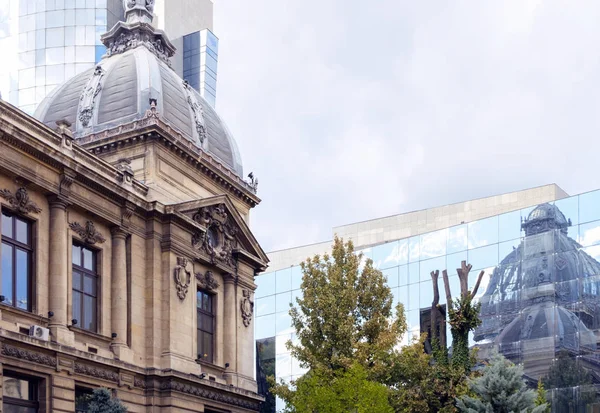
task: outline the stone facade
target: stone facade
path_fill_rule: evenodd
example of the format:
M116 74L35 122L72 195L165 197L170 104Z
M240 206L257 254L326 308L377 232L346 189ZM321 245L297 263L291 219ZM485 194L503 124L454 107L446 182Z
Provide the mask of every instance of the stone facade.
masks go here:
M64 124L53 130L6 103L0 100L0 210L30 223L32 242L28 311L0 302L0 374L22 375L36 381L40 412L75 412L75 388L108 387L126 404L130 412L233 412L258 411L262 398L258 395L254 378L253 302L254 276L265 269L269 260L248 228L249 210L261 202L249 184L161 122L159 113L77 141ZM97 281L96 329L89 330L74 319L75 310L72 245L76 243L95 252ZM212 361L205 361L197 341L198 316L196 292L201 288L211 297L213 315ZM49 329L48 341L29 333L31 325Z

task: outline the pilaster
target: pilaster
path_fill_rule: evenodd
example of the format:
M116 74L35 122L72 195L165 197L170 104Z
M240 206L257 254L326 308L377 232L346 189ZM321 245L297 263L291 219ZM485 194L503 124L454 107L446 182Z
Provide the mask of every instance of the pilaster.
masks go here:
M237 362L237 324L236 287L235 277L230 274L223 275L224 291L224 324L223 341L223 359L224 363L229 363L229 366L224 374L224 377L228 385L233 385L237 387L238 383L237 376L238 369Z
M111 348L117 358L126 362L133 363L133 353L127 344L127 313L128 309L127 300L127 268L126 245L127 232L118 226L111 229L112 241L111 282L111 323L113 338L113 342Z
M49 224L51 240L49 244L49 310L54 314L50 319L49 326L53 341L70 346L74 346L74 335L67 327L68 323L67 318L68 280L68 248L69 248L67 227L66 210L70 203L63 197L54 195L49 197L50 222Z

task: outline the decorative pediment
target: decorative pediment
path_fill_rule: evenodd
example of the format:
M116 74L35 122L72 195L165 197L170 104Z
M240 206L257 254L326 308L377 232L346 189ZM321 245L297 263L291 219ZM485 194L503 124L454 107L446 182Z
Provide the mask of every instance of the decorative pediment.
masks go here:
M226 267L234 269L238 259L243 259L257 269L261 270L265 268L268 262L268 258L255 239L247 225L238 212L229 198L225 195L223 195L196 201L187 202L173 206L173 212L183 215L197 226L191 240L192 246L200 255L205 257L212 264L220 264Z

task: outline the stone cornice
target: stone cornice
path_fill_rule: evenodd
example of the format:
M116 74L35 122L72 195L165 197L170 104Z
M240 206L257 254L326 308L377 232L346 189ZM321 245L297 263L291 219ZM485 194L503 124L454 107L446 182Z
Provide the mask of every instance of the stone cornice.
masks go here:
M71 365L72 373L122 385L133 386L144 390L165 391L174 391L202 398L229 405L233 405L252 410L258 410L260 402L265 399L256 393L242 389L221 384L202 379L194 375L181 372L175 370L145 369L116 360L108 359L54 343L40 341L26 336L27 344L21 340L22 335L4 330L0 330L0 355L8 359L30 363L53 369L60 369L59 360L65 358L72 360ZM131 377L134 380L123 380L124 375Z
M126 200L139 205L145 205L144 198L149 188L137 181L133 181L132 190L124 187L122 183L124 179L123 172L85 150L77 145L67 148L62 145L64 137L51 130L41 123L5 102L0 100L0 142L4 141L16 148L34 157L53 168L62 171L67 171L72 182L78 181L104 195L120 203ZM46 188L51 192L60 193L60 188Z
M81 146L95 154L99 154L114 151L123 147L150 140L154 140L162 144L183 159L190 165L197 169L217 184L253 208L261 201L256 195L253 187L220 161L212 156L207 152L198 147L181 133L173 128L167 123L155 117L148 117L143 119L82 137L77 141Z

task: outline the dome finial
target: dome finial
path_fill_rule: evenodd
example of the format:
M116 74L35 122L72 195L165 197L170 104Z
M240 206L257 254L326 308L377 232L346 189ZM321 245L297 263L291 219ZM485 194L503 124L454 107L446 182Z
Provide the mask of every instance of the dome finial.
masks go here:
M124 7L126 20L127 23L136 23L138 22L152 24L154 7L155 0L123 0Z

